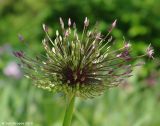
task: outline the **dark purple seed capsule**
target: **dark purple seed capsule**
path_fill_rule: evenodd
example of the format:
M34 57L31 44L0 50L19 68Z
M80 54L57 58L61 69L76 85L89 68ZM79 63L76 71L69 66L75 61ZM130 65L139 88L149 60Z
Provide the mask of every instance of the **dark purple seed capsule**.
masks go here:
M12 53L18 58L20 58L24 57L24 53L21 51L17 51L15 52Z

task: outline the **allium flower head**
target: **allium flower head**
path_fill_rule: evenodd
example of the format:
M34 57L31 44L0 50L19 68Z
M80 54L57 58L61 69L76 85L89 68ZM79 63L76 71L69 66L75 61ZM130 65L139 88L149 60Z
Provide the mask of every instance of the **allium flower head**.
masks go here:
M36 86L51 91L63 92L67 95L73 93L77 96L84 97L93 97L102 94L106 88L113 87L119 85L125 79L131 76L132 68L138 65L131 65L130 61L135 59L140 56L134 57L131 56L131 45L126 42L123 47L117 50L112 50L111 43L113 40L110 34L112 30L116 25L117 20L114 21L111 26L107 35L103 35L98 31L96 26L91 30L89 30L89 20L85 17L84 24L84 28L82 34L78 34L77 31L76 24L69 18L68 22L68 26L69 27L65 28L62 18L60 18L61 31L57 30L55 39L51 39L48 32L48 27L45 25L42 26L46 35L45 39L42 41L46 54L45 56L40 56L33 58L26 56L25 53L19 52L14 52L14 55L20 59L22 64L21 65L27 78L31 78ZM151 57L152 50L148 49L147 54Z

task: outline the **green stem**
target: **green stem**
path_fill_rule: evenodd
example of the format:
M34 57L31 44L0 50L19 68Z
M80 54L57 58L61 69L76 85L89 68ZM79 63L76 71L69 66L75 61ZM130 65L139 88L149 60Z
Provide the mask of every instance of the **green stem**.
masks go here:
M66 109L65 116L64 117L63 126L70 126L72 118L74 106L75 98L75 96L72 96L68 101L68 103Z

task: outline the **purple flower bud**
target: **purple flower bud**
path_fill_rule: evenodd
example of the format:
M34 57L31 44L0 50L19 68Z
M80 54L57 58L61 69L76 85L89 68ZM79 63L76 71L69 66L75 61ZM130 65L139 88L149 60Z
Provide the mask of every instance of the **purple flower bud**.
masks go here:
M16 51L12 53L18 58L20 58L24 57L24 53L21 51Z
M131 60L131 58L128 50L125 50L122 52L115 57L120 58L121 58L127 61Z

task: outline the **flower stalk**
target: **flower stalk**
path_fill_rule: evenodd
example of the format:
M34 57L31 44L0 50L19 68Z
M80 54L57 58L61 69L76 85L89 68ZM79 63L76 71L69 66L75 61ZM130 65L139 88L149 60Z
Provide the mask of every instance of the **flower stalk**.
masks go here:
M66 105L66 110L63 123L63 126L70 126L73 114L74 108L75 99L75 95L74 94L71 98L67 97L68 99L67 98L68 102L67 100L68 103Z

